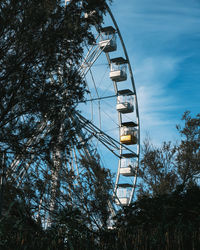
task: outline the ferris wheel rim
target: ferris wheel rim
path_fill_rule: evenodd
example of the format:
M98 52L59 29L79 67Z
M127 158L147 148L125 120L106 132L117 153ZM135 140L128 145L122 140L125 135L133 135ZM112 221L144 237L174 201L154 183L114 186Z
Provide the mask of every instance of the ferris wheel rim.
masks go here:
M133 74L132 69L128 55L122 36L116 21L113 15L109 6L107 4L107 10L108 14L109 14L117 33L121 43L125 57L125 58L127 61L128 68L132 86L133 91L134 95L135 105L136 114L138 139L137 140L137 166L135 170L135 174L132 186L132 188L128 204L129 205L132 201L134 194L136 186L138 172L139 166L140 145L140 125L139 112L137 96L135 84ZM115 184L115 189L114 187L113 195L115 198L117 197L116 192L118 186L120 174L120 159L119 161L117 173ZM110 67L111 60L109 54L109 52L105 53L107 58L108 64ZM120 118L119 117L118 122L119 127L123 126L122 125L122 119ZM118 158L122 158L122 153L120 148L120 157ZM98 28L97 30L98 32L98 36L100 36L100 32ZM117 98L117 91L115 88L115 95ZM91 64L88 71L91 70L92 66ZM101 51L101 53L97 56L99 57L103 51Z

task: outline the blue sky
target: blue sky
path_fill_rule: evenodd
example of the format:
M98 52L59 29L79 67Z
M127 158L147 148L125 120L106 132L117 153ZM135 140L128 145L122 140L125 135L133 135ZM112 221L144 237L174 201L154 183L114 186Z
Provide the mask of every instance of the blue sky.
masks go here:
M142 141L147 133L154 143L158 144L162 141L169 140L175 141L177 139L176 124L180 123L180 118L185 110L190 110L194 115L200 112L200 33L200 0L194 0L128 0L124 1L114 0L111 8L122 34L128 53L134 75L138 98L140 114Z

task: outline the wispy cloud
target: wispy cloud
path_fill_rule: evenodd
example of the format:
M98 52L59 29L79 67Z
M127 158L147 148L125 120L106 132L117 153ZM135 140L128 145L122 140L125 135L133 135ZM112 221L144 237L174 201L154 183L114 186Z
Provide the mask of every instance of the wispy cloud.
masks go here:
M166 140L166 134L160 137L159 130L166 131L171 134L175 127L174 120L169 113L178 108L177 99L174 93L169 87L170 84L176 76L181 59L177 58L163 57L159 57L147 58L136 67L135 72L135 77L137 85L137 90L139 106L140 111L141 123L142 138L143 140L147 130L151 133L154 140L157 144L161 140Z

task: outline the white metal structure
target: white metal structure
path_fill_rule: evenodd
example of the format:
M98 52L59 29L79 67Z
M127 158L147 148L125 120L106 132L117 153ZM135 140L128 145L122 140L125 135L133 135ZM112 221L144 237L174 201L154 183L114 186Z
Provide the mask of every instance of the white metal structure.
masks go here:
M108 8L109 17L105 19L104 27L96 27L96 42L91 47L87 49L87 53L80 69L84 78L88 83L89 95L85 98L89 103L91 100L91 110L82 108L82 115L78 118L80 123L85 124L85 129L88 135L92 135L91 142L95 137L97 141L95 146L97 151L102 151L101 144L105 145L105 150L111 151L114 156L118 158L118 163L108 156L104 165L116 173L116 178L114 187L113 198L114 203L120 206L129 205L132 201L136 185L139 164L140 144L140 129L138 105L135 85L130 62L119 28L109 7ZM129 162L128 166L124 166L124 162ZM103 77L99 80L103 71ZM113 166L109 165L112 161ZM110 124L113 122L116 126ZM107 103L108 107L104 104Z

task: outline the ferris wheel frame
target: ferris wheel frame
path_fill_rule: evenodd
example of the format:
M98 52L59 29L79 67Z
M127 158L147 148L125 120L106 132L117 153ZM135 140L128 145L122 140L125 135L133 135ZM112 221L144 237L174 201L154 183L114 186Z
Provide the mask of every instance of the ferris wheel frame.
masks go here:
M134 150L130 147L131 143L127 143L126 138L124 143L120 136L120 140L115 140L117 139L111 137L101 129L101 124L99 127L94 125L92 121L86 119L83 115L77 114L79 121L92 136L97 138L103 145L115 155L119 158L118 163L118 169L116 174L116 178L113 193L113 203L118 206L125 206L130 205L133 199L136 187L137 178L139 166L140 144L140 126L139 111L136 90L133 74L130 61L128 55L122 36L116 21L108 5L107 6L107 13L108 13L113 25L111 26L97 27L96 25L96 30L98 33L95 44L88 48L88 52L83 61L80 70L82 77L85 78L88 72L92 70L93 65L104 52L110 69L112 66L112 62L116 62L120 63L121 59L127 66L132 89L126 89L118 90L118 83L122 81L126 81L128 79L122 77L121 79L114 76L113 79L110 72L110 77L113 82L115 94L111 97L116 96L114 97L118 98L120 94L128 93L129 95L133 95L134 99L134 106L135 110L133 119L128 122L123 122L123 112L117 111L118 115L118 125L120 131L124 126L127 127L128 126L136 128L136 139L135 143L138 149ZM121 46L123 50L124 59L120 54L118 58L111 59L112 52L117 50L117 46L113 45L112 48L112 42L117 34L120 41ZM122 161L125 159L131 159L134 158L136 163L134 166L130 166L131 168L131 172L127 173L123 170L122 172ZM106 41L102 39L102 31L108 30L112 30L110 38ZM118 194L119 189L126 191L128 191L129 195L125 197L119 197ZM123 174L123 176L130 180L126 183L119 183L120 178ZM108 97L101 97L97 94L97 99L101 100ZM95 15L95 12L91 12L93 13L86 14L86 18L91 15ZM118 150L118 153L115 152Z

